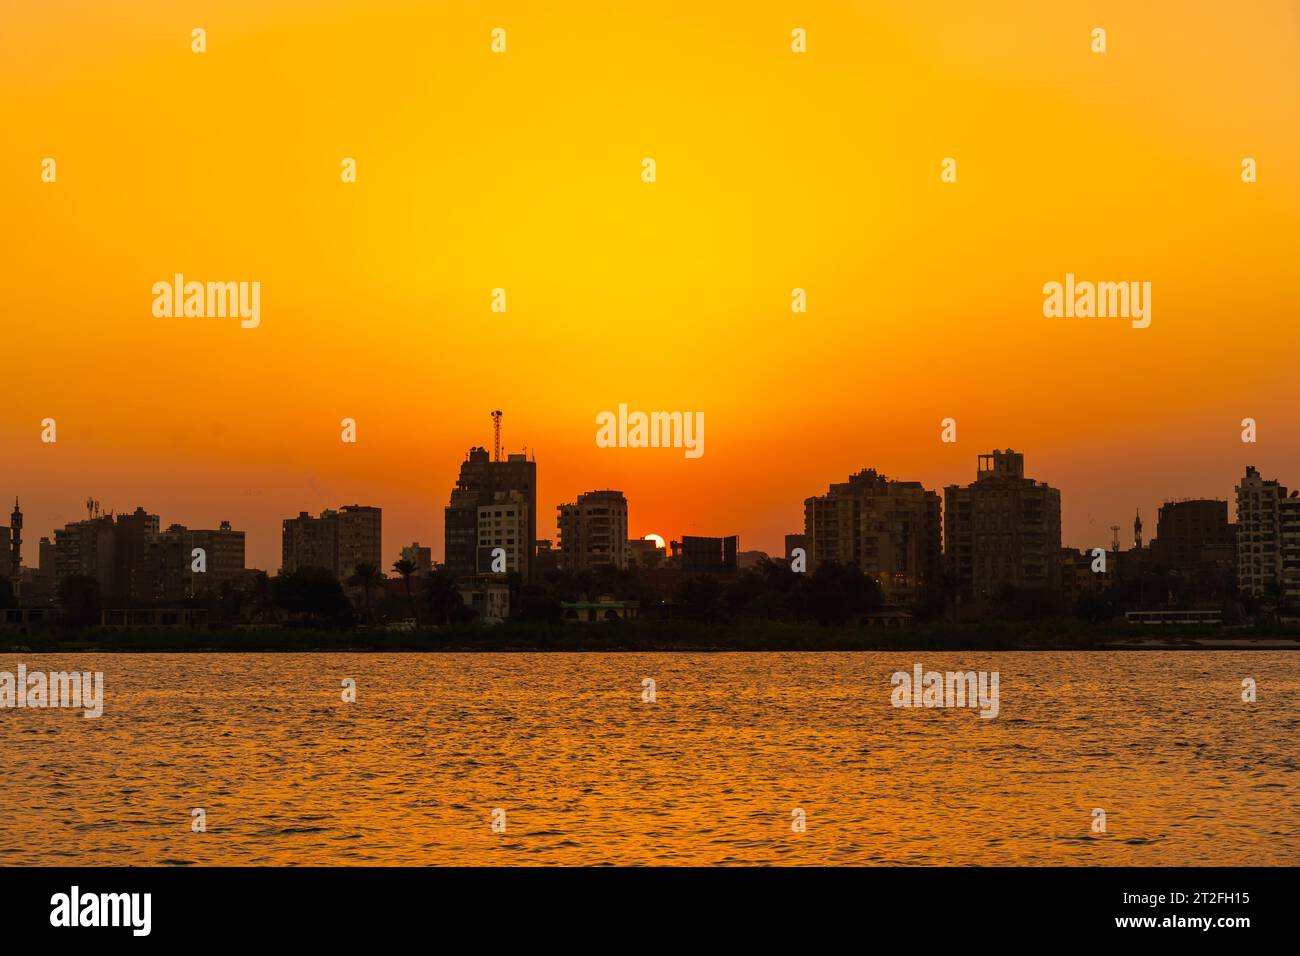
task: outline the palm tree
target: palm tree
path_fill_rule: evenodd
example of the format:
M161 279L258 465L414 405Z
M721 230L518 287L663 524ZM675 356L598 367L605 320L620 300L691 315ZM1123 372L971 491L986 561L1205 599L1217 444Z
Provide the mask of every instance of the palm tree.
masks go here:
M419 627L419 618L418 609L412 593L411 578L416 570L416 564L405 557L394 562L392 569L402 577L414 620L417 628Z
M457 587L454 573L444 568L439 568L424 578L426 608L430 611L432 625L439 626L446 623L455 623L466 618L463 600Z
M382 585L386 578L376 565L364 562L356 565L353 573L348 580L349 586L358 586L363 589L364 599L364 616L369 624L371 620L371 596L375 587Z

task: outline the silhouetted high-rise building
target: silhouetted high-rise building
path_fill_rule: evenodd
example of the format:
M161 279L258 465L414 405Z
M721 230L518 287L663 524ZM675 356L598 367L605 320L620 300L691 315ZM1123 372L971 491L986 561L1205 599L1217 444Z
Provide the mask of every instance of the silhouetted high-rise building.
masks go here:
M1240 590L1258 597L1274 596L1287 606L1300 606L1300 494L1289 491L1276 480L1264 480L1254 466L1248 466L1241 482L1236 488L1237 518L1237 582Z
M288 573L307 567L326 568L342 582L346 582L358 564L371 564L382 572L382 512L379 507L348 505L337 510L325 510L317 518L301 511L297 518L285 519L282 523L282 570Z
M333 512L326 511L318 518L303 510L296 518L282 520L282 554L281 571L288 574L309 567L324 568L336 572L336 525L327 518Z
M100 515L67 524L64 528L55 530L55 586L70 576L87 576L95 578L103 595L114 593L115 579L115 545L114 522L112 516Z
M133 553L128 563L129 578L126 591L117 593L127 595L134 601L160 603L178 603L194 593L190 585L191 569L190 551L186 547L184 527L172 524L166 531L148 533L139 543L130 538Z
M579 496L576 502L557 505L558 516L560 568L571 571L587 570L602 566L611 566L622 569L628 567L628 504L622 492L613 490L589 491Z
M827 494L805 500L805 545L809 571L827 560L856 566L879 582L887 600L902 602L915 601L923 584L936 579L941 567L941 508L938 494L913 481L893 481L871 469L850 476L847 482L831 485Z
M113 580L109 590L115 597L136 596L141 589L132 579L144 562L151 537L160 533L160 519L158 515L150 514L138 506L131 514L116 514L113 528L114 536ZM140 595L141 601L154 599Z
M680 541L671 541L673 557L683 573L712 574L734 573L738 568L738 535L724 537L683 536Z
M1282 559L1281 604L1293 609L1300 608L1300 492L1292 491L1288 497L1279 503L1279 518Z
M345 582L359 564L369 564L384 573L385 567L382 558L382 512L379 507L354 505L342 506L335 519L338 528L336 568L339 579Z
M51 582L56 580L56 570L57 552L53 540L48 537L41 537L38 544L39 558L39 573Z
M527 508L528 531L525 543L524 563L531 570L534 544L536 539L536 462L528 460L524 454L510 454L505 461L493 461L488 451L481 447L473 447L461 466L457 482L445 511L444 542L444 565L458 576L476 575L478 568L479 526L480 506L493 504L497 492L519 492Z
M172 525L167 531L180 534L186 563L188 587L191 594L218 593L224 583L239 579L245 571L245 532L233 530L230 522L222 520L216 530L186 528L180 525ZM192 571L195 549L203 549L206 571L201 573Z
M977 481L967 486L950 485L945 490L944 526L945 560L965 598L996 598L1004 586L1032 589L1061 589L1061 497L1058 489L1025 477L1023 455L1009 449L978 456Z
M528 538L530 523L528 505L520 491L498 491L493 494L493 500L489 503L480 504L478 510L478 534L477 567L480 574L494 573L494 556L499 550L503 553L505 573L517 572L526 580L530 578L533 549Z
M50 537L41 537L38 542L37 553L37 568L29 566L23 569L21 587L19 593L23 606L46 606L53 603L57 581L55 572L56 554L54 543Z
M1152 559L1158 565L1177 570L1193 570L1206 564L1221 563L1225 557L1230 560L1233 544L1233 530L1228 521L1227 501L1207 499L1188 500L1164 502L1158 512L1156 537L1151 543Z
M101 515L96 502L90 517L55 530L54 541L41 539L40 573L53 587L69 576L84 575L96 578L104 598L145 602L176 602L201 593L215 593L225 581L234 579L244 572L244 532L232 530L229 522L222 522L218 530L192 530L176 523L161 532L159 517L138 506L132 513ZM203 549L205 572L194 572L195 548Z

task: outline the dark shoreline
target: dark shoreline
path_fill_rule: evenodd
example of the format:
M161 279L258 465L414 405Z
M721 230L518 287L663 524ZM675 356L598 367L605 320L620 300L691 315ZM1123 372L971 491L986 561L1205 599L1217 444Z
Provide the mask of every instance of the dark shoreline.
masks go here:
M132 629L120 630L0 632L0 654L9 653L470 653L731 653L895 651L915 652L1233 650L1241 651L1300 650L1300 632L1292 628L1229 631L1184 629L1172 630L1090 627L1065 621L1052 623L994 622L888 629L771 623L713 625L685 622L561 626L508 623L492 627L466 625L408 631L272 628L194 631Z

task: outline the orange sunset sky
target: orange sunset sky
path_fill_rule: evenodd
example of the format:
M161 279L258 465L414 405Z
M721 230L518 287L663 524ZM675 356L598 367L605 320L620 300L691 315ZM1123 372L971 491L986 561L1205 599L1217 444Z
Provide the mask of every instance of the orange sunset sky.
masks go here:
M1296 248L1300 219L1300 2L1220 2L625 2L517 3L45 0L0 6L0 296L6 383L0 409L0 502L22 497L29 564L39 537L84 514L85 498L203 528L227 518L248 534L248 565L278 568L281 518L355 502L384 508L384 562L413 539L442 552L442 511L466 449L491 442L490 410L503 409L506 448L537 454L539 535L554 536L554 505L595 487L626 492L633 535L740 534L742 547L780 551L783 533L802 530L802 500L865 466L936 488L973 479L977 454L1008 445L1025 452L1028 473L1062 488L1064 543L1095 547L1141 508L1148 539L1166 497L1229 497L1245 465L1300 486ZM1042 317L1043 285L1070 272L1082 279L1152 282L1152 324ZM707 453L597 448L595 415L618 407L705 412ZM180 272L190 279L261 282L261 327L245 330L233 319L154 318L151 285ZM1259 444L1240 442L1244 416L1259 421ZM357 419L359 443L340 442L341 418ZM940 443L942 418L958 420L958 443ZM807 289L808 313L790 312L792 288ZM1242 157L1258 161L1258 183L1241 182ZM357 159L358 182L340 182L342 158ZM958 182L940 183L942 158L957 160ZM507 53L490 52L492 28L507 30ZM790 52L793 28L807 30L808 53ZM489 311L494 287L507 289L507 313ZM207 53L191 53L192 28L207 30ZM641 182L642 157L656 159L658 182ZM58 443L40 443L45 417L57 420ZM1107 30L1107 53L1090 51L1092 28ZM57 182L41 182L43 158L57 160Z

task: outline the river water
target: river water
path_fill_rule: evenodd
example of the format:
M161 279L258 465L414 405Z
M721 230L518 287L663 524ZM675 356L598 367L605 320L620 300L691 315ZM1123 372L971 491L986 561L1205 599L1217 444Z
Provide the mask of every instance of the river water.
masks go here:
M69 709L0 709L4 786L0 800L0 865L333 865L844 864L1295 865L1300 854L1300 654L1284 652L869 653L301 654L0 655L0 671L103 671L105 712L96 720ZM929 670L983 670L999 674L999 713L989 720L970 708L895 708L890 675L918 664ZM1257 682L1257 701L1241 700L1246 677ZM355 702L344 701L345 681L355 681Z

